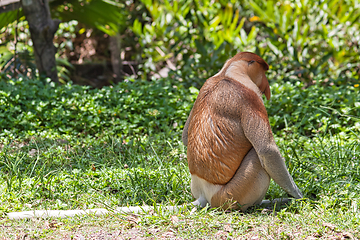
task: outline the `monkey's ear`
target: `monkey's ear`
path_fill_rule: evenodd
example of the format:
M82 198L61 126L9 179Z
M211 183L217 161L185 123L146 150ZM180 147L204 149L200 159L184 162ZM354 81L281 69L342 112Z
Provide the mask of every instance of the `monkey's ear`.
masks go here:
M267 79L265 75L262 79L262 81L259 87L259 88L265 95L268 101L270 99L271 95L269 84Z

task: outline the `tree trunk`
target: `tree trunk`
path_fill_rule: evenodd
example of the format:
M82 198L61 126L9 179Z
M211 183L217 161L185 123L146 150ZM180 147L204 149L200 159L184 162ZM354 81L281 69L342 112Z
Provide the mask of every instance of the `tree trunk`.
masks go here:
M109 43L109 49L111 53L111 62L114 75L114 78L116 83L121 81L122 79L122 73L121 73L123 66L122 67L121 53L120 48L121 50L121 37L119 33L118 33L114 36L110 36Z
M53 43L54 35L58 28L60 21L56 19L52 21L48 3L48 0L21 0L23 11L27 21L28 21L31 37L33 44L36 65L38 69L40 74L44 74L48 77L54 82L59 82L57 74L55 57L56 49Z

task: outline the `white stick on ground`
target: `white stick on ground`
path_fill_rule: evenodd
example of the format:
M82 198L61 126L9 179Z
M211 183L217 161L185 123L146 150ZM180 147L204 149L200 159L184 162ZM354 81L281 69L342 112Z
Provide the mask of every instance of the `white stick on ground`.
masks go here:
M120 213L134 213L147 212L154 209L154 208L150 206L146 206L140 207L119 207L113 210L109 210L101 208L84 210L39 210L19 212L15 212L7 213L8 219L18 219L41 218L48 218L53 217L58 218L62 218L84 215L89 215L87 214L98 216L107 214ZM163 207L158 207L171 211L175 211L185 206L165 206Z
M101 208L84 210L39 210L19 212L15 212L7 213L8 219L18 219L41 218L48 218L52 217L57 218L62 218L71 217L75 216L88 215L88 214L98 216L107 214L120 213L145 213L151 211L149 210L154 210L154 207L148 206L143 206L141 207L138 206L134 207L119 207L113 210L109 210ZM197 200L187 205L169 206L159 206L158 209L165 209L168 211L177 211L183 208L187 208L188 207L192 208L191 212L196 211L196 207L200 206L202 204ZM286 198L284 199L275 199L271 201L269 200L263 200L260 205L266 205L278 203L287 203L291 200Z

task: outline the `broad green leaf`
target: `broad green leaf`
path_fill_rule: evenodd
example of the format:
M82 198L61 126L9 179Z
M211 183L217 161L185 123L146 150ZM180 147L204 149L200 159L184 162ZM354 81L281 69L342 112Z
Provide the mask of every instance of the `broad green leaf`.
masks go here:
M137 19L135 19L133 24L132 29L135 34L142 35L143 31L142 32L142 27L140 21Z
M237 10L231 24L230 23L229 29L233 31L236 29L236 26L238 22L239 16L239 10Z
M57 17L64 21L76 20L90 27L95 27L99 29L105 33L112 35L116 34L124 24L120 24L125 21L124 15L120 12L123 10L119 6L108 3L111 1L99 0L92 0L85 3L73 0L74 1L69 1L72 7L72 11L60 7L56 9L52 9L52 14Z
M247 39L247 35L244 29L241 29L240 32L240 38L244 45L247 45L248 43Z
M251 0L249 2L249 3L254 10L256 14L260 17L262 21L268 21L269 19L269 17L267 15L260 6L255 3L255 1Z
M10 11L3 13L0 14L0 29L1 29L11 23L15 21L19 18L19 20L23 17L23 13L22 10L13 10L15 11Z
M250 41L254 40L256 38L257 32L257 28L254 26L253 25L247 37L247 40Z
M173 4L173 10L175 13L178 12L178 1L174 1Z
M270 48L274 53L274 54L280 56L278 57L282 57L283 54L282 53L274 44L273 45L270 39L267 39L267 43Z
M230 26L233 19L233 9L231 4L227 4L225 14L226 12L226 26Z
M269 0L270 1L266 1L266 14L269 16L273 15L274 11L274 9L275 1Z
M7 53L11 51L7 48L9 47L4 46L0 46L0 54Z
M245 22L246 18L242 18L238 26L234 32L238 34L243 27L243 26Z

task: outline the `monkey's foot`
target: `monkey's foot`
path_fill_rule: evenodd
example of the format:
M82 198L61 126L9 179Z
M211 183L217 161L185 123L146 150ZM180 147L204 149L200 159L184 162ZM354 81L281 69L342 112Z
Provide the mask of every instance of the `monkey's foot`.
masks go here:
M202 196L201 195L198 199L191 203L192 205L197 206L203 208L207 206L208 205L210 205L208 201Z

